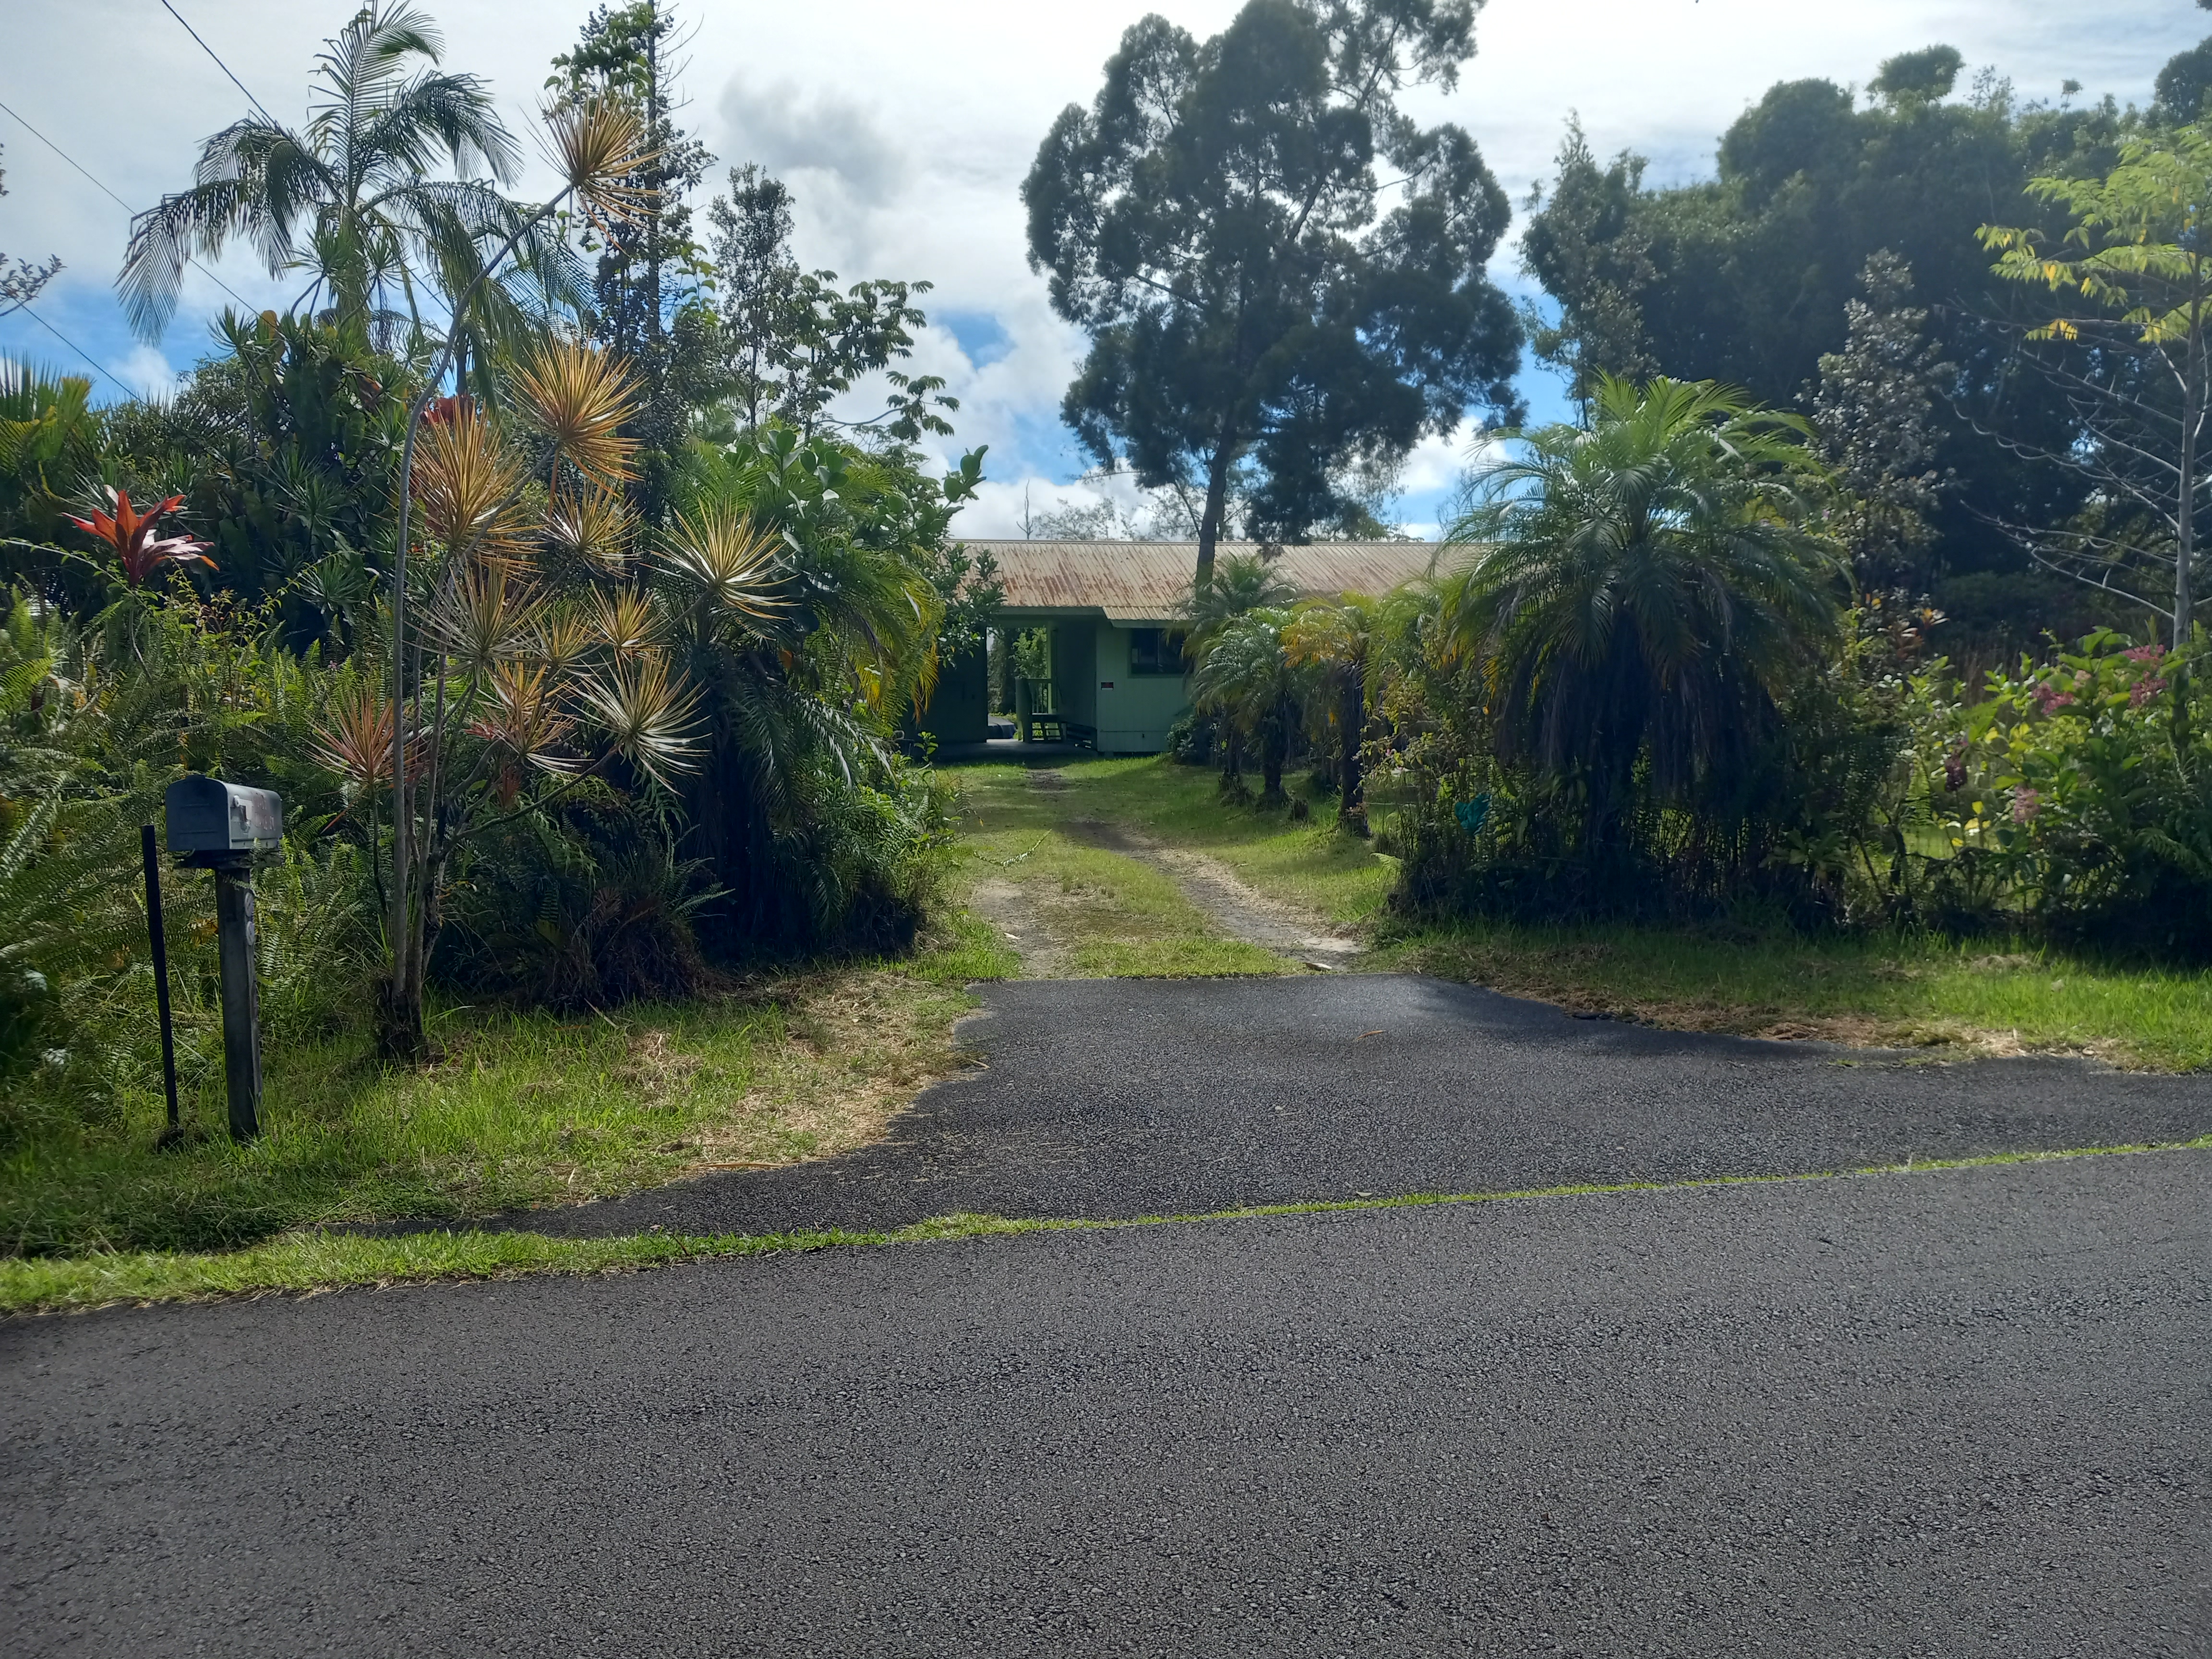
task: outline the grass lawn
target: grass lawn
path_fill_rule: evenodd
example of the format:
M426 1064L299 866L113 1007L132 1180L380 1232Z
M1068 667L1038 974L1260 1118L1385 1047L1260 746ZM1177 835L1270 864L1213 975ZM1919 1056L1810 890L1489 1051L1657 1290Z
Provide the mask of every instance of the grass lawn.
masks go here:
M1352 927L1380 916L1395 872L1395 861L1376 855L1367 842L1335 830L1334 798L1310 797L1310 818L1298 822L1282 811L1265 813L1222 804L1212 771L1146 757L1097 759L1059 767L1064 787L1056 793L1035 792L1049 811L1064 818L1096 818L1129 825L1168 843L1197 849L1220 860L1249 884L1334 925ZM1018 775L1021 769L994 766L956 772L964 786L971 775ZM1296 779L1286 786L1304 793Z
M56 1127L17 1142L0 1167L0 1253L24 1256L103 1250L192 1251L233 1249L304 1227L407 1218L463 1221L497 1211L627 1193L699 1169L787 1163L864 1144L926 1083L965 1064L951 1035L954 1020L975 1002L962 983L1006 971L1009 958L985 931L966 924L940 947L908 963L831 968L695 1004L569 1017L447 1006L433 1020L443 1059L419 1070L379 1065L364 1033L265 1054L264 1136L240 1148L223 1136L220 1073L185 1103L186 1124L210 1129L179 1151L152 1150L163 1118L159 1096L125 1101L121 1121L91 1130Z
M1130 762L1104 761L1068 768L1063 788L1035 787L1030 769L1000 764L957 769L963 808L963 867L969 903L994 915L1033 918L1054 943L1048 959L1060 973L1078 977L1233 975L1299 971L1295 965L1267 949L1224 938L1171 877L1142 860L1091 843L1082 832L1085 822L1131 822L1121 810L1114 777L1130 774Z
M2212 973L2096 961L2008 943L1896 937L1819 939L1739 928L1406 927L1386 911L1395 862L1332 827L1333 801L1317 799L1307 822L1221 803L1212 772L1145 757L1056 763L1059 789L1026 788L1020 767L956 769L976 825L969 838L978 860L1008 860L1032 847L1041 871L1064 873L1063 849L1082 850L1068 826L1091 820L1122 824L1219 860L1254 888L1331 923L1364 928L1373 945L1364 966L1436 974L1565 1006L1665 1027L1927 1048L1932 1056L2035 1052L2087 1054L2126 1066L2180 1070L2212 1066ZM1135 873L1118 876L1132 902L1143 880L1165 881L1148 866L1120 858ZM1170 915L1172 897L1148 898L1154 916ZM1100 953L1085 971L1123 972Z
M1923 939L1818 939L1765 934L1747 938L1625 927L1550 930L1474 927L1413 933L1386 945L1380 959L1394 966L1483 984L1509 993L1668 1028L1928 1049L1931 1054L2085 1054L2127 1067L2190 1071L2212 1065L2212 975L2087 962L2051 952Z

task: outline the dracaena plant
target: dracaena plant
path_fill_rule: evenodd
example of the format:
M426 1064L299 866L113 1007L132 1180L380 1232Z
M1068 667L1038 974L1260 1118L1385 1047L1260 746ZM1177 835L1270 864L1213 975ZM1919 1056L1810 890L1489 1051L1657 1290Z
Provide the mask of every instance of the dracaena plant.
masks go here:
M365 687L332 711L319 752L372 825L380 809L397 811L414 847L420 899L401 945L416 984L434 940L459 854L474 837L521 814L548 811L594 778L645 791L670 788L696 763L696 696L678 659L672 611L647 584L651 562L636 526L617 505L632 465L632 443L619 432L634 403L634 377L616 359L572 341L554 341L512 369L506 415L496 418L468 398L442 398L429 409L410 468L414 556L422 593L410 633L423 665L404 712ZM723 580L701 603L751 619L773 613L775 574L765 558L730 565L724 543L758 544L748 526L683 526L660 558L675 568L718 568ZM392 810L390 753L396 741L405 755L404 796Z
M644 160L643 132L634 111L607 99L548 104L541 148L562 181L560 191L520 221L466 282L455 281L453 325L409 410L400 465L410 486L400 493L391 585L394 697L422 681L419 632L409 620L410 517L420 491L432 541L451 560L499 561L510 556L521 494L522 463L501 453L470 398L439 396L474 308L507 259L563 210L574 210L602 232L650 207L629 182ZM385 994L383 1043L387 1052L413 1058L425 1051L422 970L440 871L435 845L416 846L417 821L436 832L441 718L426 782L433 810L415 806L401 725L394 721L392 770L393 811L387 933L392 964ZM629 453L617 429L632 411L629 389L610 364L555 345L518 374L514 392L554 458L547 474L556 502L561 500L563 457L575 488L588 494L629 473ZM434 403L437 408L422 474L416 469L418 440ZM632 684L635 695L669 690L665 678ZM442 665L430 702L441 711L446 687ZM648 722L638 730L660 734L665 722Z

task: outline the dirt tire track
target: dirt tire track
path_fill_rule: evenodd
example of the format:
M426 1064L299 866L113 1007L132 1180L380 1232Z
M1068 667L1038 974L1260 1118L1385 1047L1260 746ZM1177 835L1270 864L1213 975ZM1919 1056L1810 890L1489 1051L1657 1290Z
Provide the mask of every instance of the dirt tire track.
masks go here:
M1314 916L1255 890L1223 861L1194 849L1169 846L1129 827L1093 817L1069 819L1061 826L1068 834L1095 846L1152 865L1176 880L1184 895L1229 937L1315 966L1334 969L1348 966L1364 947L1358 939L1330 930Z

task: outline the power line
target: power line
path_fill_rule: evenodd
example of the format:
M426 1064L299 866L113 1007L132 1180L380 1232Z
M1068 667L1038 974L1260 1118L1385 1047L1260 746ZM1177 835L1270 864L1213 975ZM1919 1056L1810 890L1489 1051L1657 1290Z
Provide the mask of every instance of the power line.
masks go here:
M168 0L161 0L164 6L217 65L264 120L273 126L279 125L216 52Z
M62 342L127 397L136 399L139 395L124 384L76 343L42 317L26 301L19 301L15 308L23 311Z
M0 108L119 206L135 217L137 211L27 119L1 100ZM213 270L198 259L188 257L189 262L243 306L251 306L251 302L228 284Z

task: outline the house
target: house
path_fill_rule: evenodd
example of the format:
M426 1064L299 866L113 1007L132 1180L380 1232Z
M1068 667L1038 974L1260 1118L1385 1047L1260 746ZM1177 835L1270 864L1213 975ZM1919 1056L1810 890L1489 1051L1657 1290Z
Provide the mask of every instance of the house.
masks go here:
M1105 754L1150 754L1165 748L1169 728L1189 707L1180 615L1197 558L1194 542L969 540L970 551L993 556L1006 596L999 623L1009 638L1037 628L1049 630L1050 687L1032 693L1069 735ZM1438 547L1422 541L1324 543L1285 546L1269 553L1271 566L1303 599L1357 592L1376 595L1430 572ZM920 724L943 744L981 743L992 704L986 660L978 653L941 666L937 688ZM1263 551L1257 544L1219 543L1218 558Z

